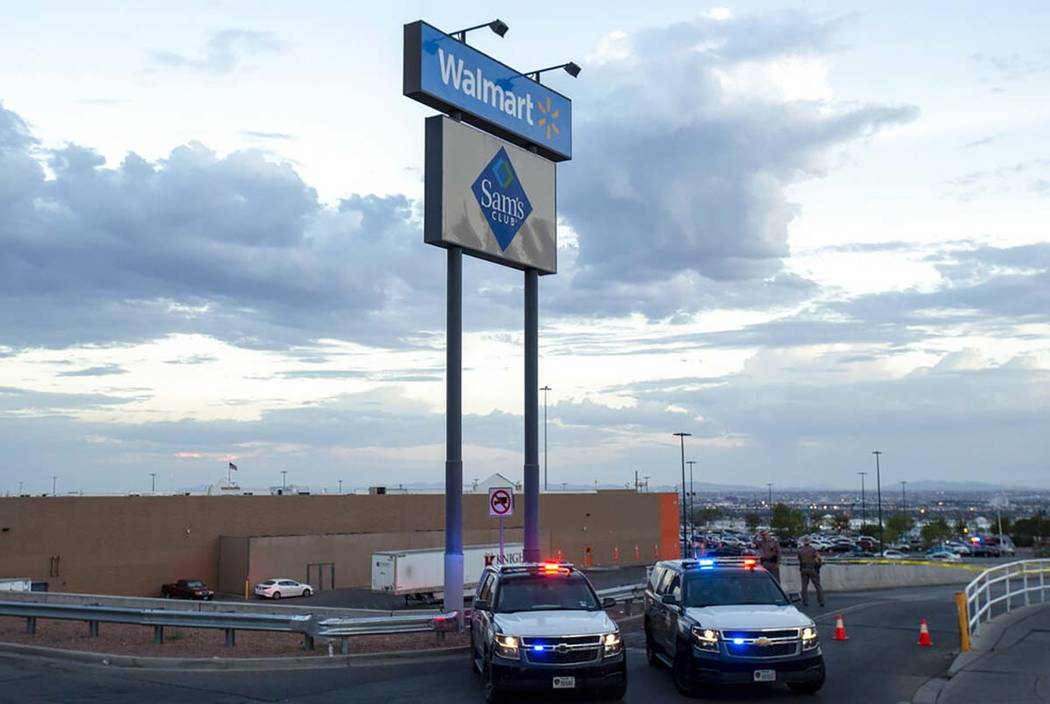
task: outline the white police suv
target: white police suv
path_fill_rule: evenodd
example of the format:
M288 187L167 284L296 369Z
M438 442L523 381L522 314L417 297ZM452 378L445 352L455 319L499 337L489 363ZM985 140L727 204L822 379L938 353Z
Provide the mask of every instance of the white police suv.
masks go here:
M617 701L625 695L627 681L625 652L618 625L605 613L613 601L600 599L587 578L569 563L544 563L493 566L485 567L474 597L470 631L472 669L484 677L486 702L498 701L506 694L527 690L595 690L604 698Z
M795 693L814 693L822 687L825 679L825 667L815 624L810 618L796 609L777 581L752 558L672 560L657 563L651 572L645 595L644 627L648 662L653 666L665 665L671 669L674 684L681 694L697 694L705 685L783 682Z

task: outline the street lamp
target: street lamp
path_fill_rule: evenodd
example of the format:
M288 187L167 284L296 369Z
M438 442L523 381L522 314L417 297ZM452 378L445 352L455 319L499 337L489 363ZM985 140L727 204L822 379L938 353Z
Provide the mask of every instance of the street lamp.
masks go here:
M541 83L540 77L542 73L560 69L564 69L571 77L576 78L582 70L580 66L571 61L566 63L553 66L537 70L527 72L524 74L538 83Z
M693 482L693 467L696 463L696 461L691 460L686 462L689 466L689 492L690 544L692 547L693 539L695 532L695 527L694 523L695 519L694 508L695 496Z
M286 480L287 470L281 470L282 478L282 491L286 489Z
M690 436L692 433L681 432L677 432L672 434L680 438L681 454L682 497L682 537L681 535L682 547L681 555L684 559L687 555L685 540L686 526L686 496L685 473L684 446L684 438Z
M343 480L339 478L338 483L338 493L341 495L343 492Z
M548 431L547 422L547 392L553 390L547 385L538 389L544 392L544 491L548 491L548 448L547 435Z
M151 493L155 493L155 481L156 475L155 471L150 473L151 479Z
M857 472L861 478L861 500L862 518L861 529L862 531L865 524L866 526L865 498L865 477L869 472Z
M57 476L53 475L52 480L53 478L53 489L52 494L53 496L57 495Z
M876 461L877 479L878 520L879 524L879 552L881 557L884 551L883 534L883 522L881 498L881 486L880 463L880 458L882 451L876 450L871 453L875 456Z
M496 34L501 37L505 36L506 32L509 30L509 26L500 19L497 19L492 21L480 24L450 33L450 36L466 44L466 34L471 31L487 27L491 29Z

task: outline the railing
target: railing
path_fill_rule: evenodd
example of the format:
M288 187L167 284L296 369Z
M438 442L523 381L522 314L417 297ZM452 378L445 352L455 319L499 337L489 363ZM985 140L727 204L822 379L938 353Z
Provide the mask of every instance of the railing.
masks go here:
M429 632L437 633L439 641L443 640L444 633L458 628L458 613L446 614L430 611L371 617L339 618L319 618L314 615L287 615L268 613L202 612L171 609L149 609L94 605L57 604L16 601L0 601L0 616L26 618L26 633L35 634L37 619L48 619L82 621L87 623L89 637L99 637L99 623L119 623L154 627L154 643L164 643L164 627L216 629L225 631L225 644L232 648L236 643L236 632L246 630L302 634L304 649L313 649L315 638L340 641L342 653L349 652L348 639L353 636ZM611 598L624 605L626 614L630 614L633 603L644 592L644 583L598 590L600 598Z
M960 620L965 620L967 628L964 639L971 635L978 635L982 622L986 623L998 614L996 607L1003 604L1001 614L1018 607L1013 601L1023 599L1023 606L1029 606L1035 603L1047 604L1050 587L1050 559L1030 559L1003 564L985 570L967 585L964 592L966 613Z

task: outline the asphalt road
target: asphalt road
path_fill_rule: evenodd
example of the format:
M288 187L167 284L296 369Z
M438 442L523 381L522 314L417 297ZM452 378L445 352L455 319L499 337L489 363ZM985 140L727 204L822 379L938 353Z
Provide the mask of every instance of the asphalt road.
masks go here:
M3 702L74 704L90 702L113 704L188 702L227 704L246 702L291 702L295 704L319 704L381 701L385 704L404 702L436 704L482 701L480 682L468 669L466 654L455 657L412 662L373 663L347 668L294 671L241 672L198 672L118 669L0 656L0 698ZM805 701L887 703L907 702L923 683L945 672L958 646L957 620L953 598L955 587L928 587L829 595L827 609L808 609L818 622L829 675L823 691ZM651 669L645 664L640 619L624 625L629 659L629 690L624 702L686 701L674 691L668 671ZM753 702L797 699L783 686L758 686L713 693L699 701ZM917 645L919 618L928 619L935 647L923 649ZM835 613L843 614L850 641L832 642ZM590 701L582 696L554 697L545 694L521 701Z

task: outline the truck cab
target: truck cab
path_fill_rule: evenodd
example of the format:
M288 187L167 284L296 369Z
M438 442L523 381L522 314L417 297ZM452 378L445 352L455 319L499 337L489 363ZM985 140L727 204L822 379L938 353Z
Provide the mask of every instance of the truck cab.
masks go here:
M470 661L473 671L483 676L487 703L501 701L504 696L522 691L595 690L605 699L618 700L625 695L627 681L626 658L619 626L605 613L612 601L599 598L586 576L566 562L491 566L485 568L475 593L470 628Z
M809 617L796 609L777 581L752 558L725 559L670 560L657 563L650 575L645 594L644 625L647 658L652 667L669 667L675 687L684 695L697 694L707 685L765 683L784 683L795 693L814 693L822 687L825 679L825 667L815 624Z

